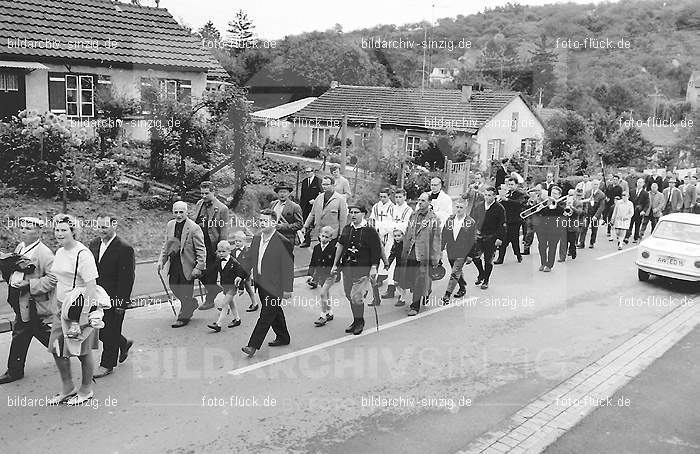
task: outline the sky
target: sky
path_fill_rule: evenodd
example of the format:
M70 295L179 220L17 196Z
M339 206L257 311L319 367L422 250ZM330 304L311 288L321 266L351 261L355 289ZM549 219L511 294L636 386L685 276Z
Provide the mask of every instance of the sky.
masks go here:
M222 34L238 9L244 10L255 25L255 31L260 38L269 39L280 39L285 36L318 30L323 31L330 29L337 23L342 25L344 32L384 24L394 24L399 25L427 20L431 22L443 17L455 17L460 14L469 15L481 11L485 8L505 5L508 0L355 0L349 2L320 0L256 0L249 2L222 0L161 0L160 6L168 9L175 18L196 30L211 19ZM525 5L540 5L563 2L550 0L509 0ZM567 0L566 3L594 3L587 0ZM154 0L142 0L142 5L154 6Z

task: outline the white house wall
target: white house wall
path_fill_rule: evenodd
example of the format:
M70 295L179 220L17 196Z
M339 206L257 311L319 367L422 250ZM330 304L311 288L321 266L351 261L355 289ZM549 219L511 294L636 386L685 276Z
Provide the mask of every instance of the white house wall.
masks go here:
M490 160L488 145L488 140L500 139L504 141L504 153L503 157L509 157L520 152L522 139L533 138L538 140L539 147L544 135L544 127L519 96L512 101L502 110L491 119L485 126L480 129L476 135L476 141L480 146L482 167L486 167ZM518 112L518 126L517 131L511 131L511 126L512 114Z

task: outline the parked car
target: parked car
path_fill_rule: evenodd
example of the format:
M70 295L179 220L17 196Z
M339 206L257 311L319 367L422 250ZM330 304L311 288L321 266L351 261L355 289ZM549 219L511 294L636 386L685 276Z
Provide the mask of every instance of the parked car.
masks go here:
M640 281L647 281L652 274L687 281L700 281L700 214L682 213L673 213L668 215L661 217L651 236L642 241L638 249L636 263L638 270L638 277Z

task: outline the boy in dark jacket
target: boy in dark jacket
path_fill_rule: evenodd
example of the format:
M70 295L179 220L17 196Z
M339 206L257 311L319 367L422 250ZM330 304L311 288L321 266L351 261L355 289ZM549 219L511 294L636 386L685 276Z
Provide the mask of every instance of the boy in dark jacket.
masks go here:
M320 316L313 324L317 327L323 326L329 321L333 320L332 310L330 303L329 291L335 280L335 276L331 276L331 269L333 265L336 252L336 245L337 241L333 238L335 233L333 228L329 226L324 226L319 233L319 243L314 247L308 271L309 276L307 283L314 289L321 283L321 298L322 312Z
M406 275L406 260L402 258L403 244L404 234L403 230L397 228L393 230L393 237L394 241L386 264L385 269L389 269L393 261L396 260L396 265L394 273L394 278L396 290L399 296L395 306L404 306L405 304L407 288L410 288L410 282L407 282Z
M218 259L216 263L217 271L217 280L220 284L221 292L216 296L214 301L215 305L221 312L217 321L207 326L216 332L220 332L224 319L228 312L233 312L234 318L228 327L231 328L241 325L241 320L235 302L235 296L242 296L245 286L245 282L248 276L241 265L231 254L231 246L228 241L223 240L218 243L216 252Z

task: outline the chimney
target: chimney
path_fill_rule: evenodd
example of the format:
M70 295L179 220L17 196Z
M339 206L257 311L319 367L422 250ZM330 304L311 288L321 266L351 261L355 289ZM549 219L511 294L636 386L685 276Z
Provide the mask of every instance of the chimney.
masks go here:
M464 102L469 102L472 96L472 85L462 85L461 101Z
M330 86L331 89L338 88L339 84L339 82L335 80L332 80Z

